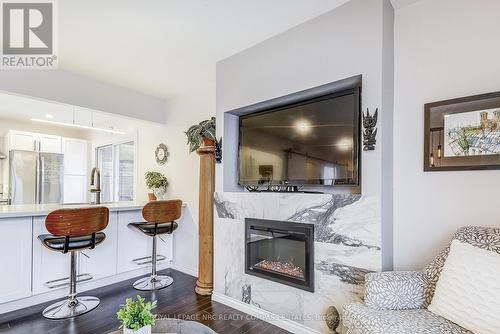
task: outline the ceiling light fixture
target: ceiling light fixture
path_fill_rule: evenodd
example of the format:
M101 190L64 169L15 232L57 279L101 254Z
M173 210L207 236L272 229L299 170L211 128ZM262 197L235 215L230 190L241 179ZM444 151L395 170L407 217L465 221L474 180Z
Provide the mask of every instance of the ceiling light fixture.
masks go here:
M125 132L112 129L95 127L91 126L80 125L72 123L67 123L42 119L34 118L29 119L32 121L51 124L77 128L79 128L98 131L110 133L123 135L126 134Z
M44 116L48 119L52 119L55 117L51 114L47 114Z

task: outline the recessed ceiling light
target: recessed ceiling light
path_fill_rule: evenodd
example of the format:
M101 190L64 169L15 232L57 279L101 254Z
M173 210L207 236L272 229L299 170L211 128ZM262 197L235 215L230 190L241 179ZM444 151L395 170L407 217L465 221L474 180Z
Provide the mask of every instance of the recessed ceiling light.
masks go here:
M51 114L47 114L44 116L48 119L52 119L55 117Z

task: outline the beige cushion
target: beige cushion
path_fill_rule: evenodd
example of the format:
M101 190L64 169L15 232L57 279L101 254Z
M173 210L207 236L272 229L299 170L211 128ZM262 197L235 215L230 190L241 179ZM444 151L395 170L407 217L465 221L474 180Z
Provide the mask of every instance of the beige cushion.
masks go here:
M477 334L500 334L500 254L475 247L469 244L454 240L451 245L449 254L444 266L436 287L436 291L428 310L445 318Z

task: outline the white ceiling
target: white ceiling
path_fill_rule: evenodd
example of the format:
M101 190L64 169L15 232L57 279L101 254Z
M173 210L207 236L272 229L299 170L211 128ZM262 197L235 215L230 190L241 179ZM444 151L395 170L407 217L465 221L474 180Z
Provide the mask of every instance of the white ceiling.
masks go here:
M214 79L216 62L333 9L349 0L153 0L149 1L127 0L66 0L58 1L59 21L59 68L82 74L148 94L166 98L188 91L201 82Z

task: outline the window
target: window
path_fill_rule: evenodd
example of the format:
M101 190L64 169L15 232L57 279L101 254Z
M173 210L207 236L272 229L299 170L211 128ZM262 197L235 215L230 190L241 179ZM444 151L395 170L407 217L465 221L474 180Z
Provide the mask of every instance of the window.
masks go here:
M115 164L117 168L117 191L116 198L120 201L132 201L134 198L134 157L135 147L134 142L128 142L121 144L117 145L117 156Z
M128 141L110 145L100 146L96 148L96 157L97 165L101 172L101 186L102 190L101 197L102 202L109 202L130 201L134 201L134 188L135 182L134 178L135 162L135 141Z
M113 146L109 145L97 148L97 166L101 173L101 202L113 202L112 192L113 194Z

